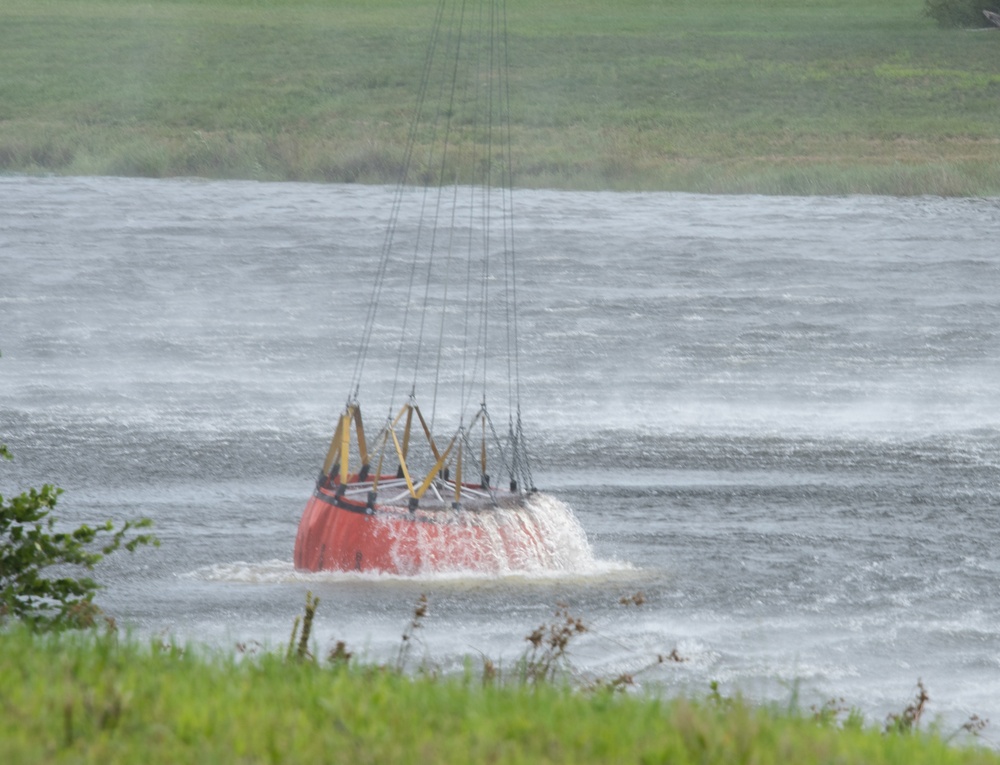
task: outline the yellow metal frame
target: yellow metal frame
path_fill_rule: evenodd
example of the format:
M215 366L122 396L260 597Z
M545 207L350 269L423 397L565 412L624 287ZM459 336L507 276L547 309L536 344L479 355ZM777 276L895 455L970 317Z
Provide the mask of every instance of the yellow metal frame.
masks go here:
M350 447L351 423L354 422L361 466L368 465L369 461L368 453L360 407L356 405L350 405L340 417L323 466L323 473L329 476L333 464L339 464L339 476L341 483L346 484L350 475Z
M444 450L440 450L419 407L409 401L399 411L395 418L382 430L377 469L372 479L373 489L377 490L390 437L411 498L422 499L436 476L440 474L457 444L455 487L454 498L457 503L461 496L463 460L462 429L455 433ZM370 463L360 405L351 403L340 417L323 466L323 474L329 477L334 466L338 467L337 476L341 484L347 484L351 476L350 465L352 434L352 424L360 460L361 469ZM434 465L419 483L415 482L408 463L408 456L413 426L414 414L435 459ZM478 419L482 420L482 441L480 458L482 474L486 474L487 457L486 438L486 419L481 408L469 426L473 427ZM403 420L402 440L397 433L397 428Z

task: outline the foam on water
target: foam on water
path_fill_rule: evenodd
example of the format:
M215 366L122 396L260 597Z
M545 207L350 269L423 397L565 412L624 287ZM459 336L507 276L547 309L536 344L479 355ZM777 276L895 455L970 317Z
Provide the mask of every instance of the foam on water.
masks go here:
M474 524L484 535L455 537L443 548L432 524L421 524L418 528L427 530L427 537L421 541L425 560L433 554L445 562L425 565L411 574L403 575L375 572L297 571L290 561L277 559L255 563L240 561L209 565L181 576L205 580L255 583L324 582L343 580L389 581L403 579L417 579L431 581L513 578L540 579L600 577L617 572L634 570L630 564L597 558L577 517L569 505L552 496L539 493L528 498L523 507L498 509L470 514L461 514L453 521L457 524ZM487 540L474 549L463 549L472 539Z
M619 574L637 571L633 565L621 561L594 559L591 567L582 571L553 569L513 570L499 574L468 569L422 571L414 575L406 575L375 572L335 571L308 572L296 569L289 559L273 559L260 562L239 561L207 565L178 575L182 579L250 584L269 583L277 584L300 583L385 583L390 585L405 582L446 584L468 582L545 582L552 583L560 581L584 582L588 580L608 580Z
M482 571L499 575L562 572L580 573L593 570L596 562L582 526L570 507L565 503L549 495L535 493L518 506L502 506L479 512L453 512L447 520L407 527L386 522L394 546L393 555L398 570L418 575L453 572ZM415 548L419 566L411 572ZM417 536L415 546L410 533L414 528Z

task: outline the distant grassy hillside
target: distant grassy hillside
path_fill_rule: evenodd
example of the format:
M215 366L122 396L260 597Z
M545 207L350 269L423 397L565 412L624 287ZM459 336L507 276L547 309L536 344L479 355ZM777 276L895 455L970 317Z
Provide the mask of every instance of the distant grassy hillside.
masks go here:
M523 186L779 193L1000 194L1000 32L940 29L923 15L924 0L507 0L511 40L516 181ZM435 0L3 0L0 14L0 171L375 182L392 180L399 161Z

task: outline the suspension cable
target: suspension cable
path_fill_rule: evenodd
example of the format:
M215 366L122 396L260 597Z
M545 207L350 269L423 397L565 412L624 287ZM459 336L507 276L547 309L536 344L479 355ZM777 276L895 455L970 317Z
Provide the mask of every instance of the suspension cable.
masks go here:
M512 478L532 483L522 425L518 302L513 187L513 140L510 77L509 33L505 0L482 0L475 15L467 9L468 0L438 0L419 83L416 110L408 130L400 182L394 192L350 384L348 403L357 401L397 238L407 186L415 167L418 140L428 140L423 186L403 304L393 308L401 319L389 407L392 413L409 348L413 365L409 394L413 399L420 381L432 382L431 430L435 424L438 400L451 351L446 348L449 306L458 250L466 246L464 309L461 313L461 366L458 378L460 429L479 387L479 405L485 411L493 362L506 363L509 454L501 457ZM459 230L460 190L465 185L468 195L468 240ZM505 336L497 333L493 352L490 321L503 318ZM503 271L502 291L491 298L493 270ZM456 160L472 155L472 175L461 175ZM434 309L440 310L436 351L431 351ZM433 374L420 375L425 355L434 352ZM468 133L483 136L466 148L456 139ZM446 185L452 185L450 221L447 217ZM438 306L431 306L436 280L441 283ZM412 301L423 278L422 303ZM492 358L500 348L505 343L504 359ZM502 262L495 259L497 245L502 247ZM429 136L420 135L430 119ZM478 269L478 291L473 277Z
M431 34L421 74L416 107L409 128L404 151L403 166L400 181L395 190L390 210L389 221L381 248L379 261L373 281L361 340L356 358L349 391L349 401L357 398L369 349L379 303L384 286L386 274L394 240L403 198L412 164L412 158L430 79L430 75L439 39L446 4L446 0L439 0L432 26Z

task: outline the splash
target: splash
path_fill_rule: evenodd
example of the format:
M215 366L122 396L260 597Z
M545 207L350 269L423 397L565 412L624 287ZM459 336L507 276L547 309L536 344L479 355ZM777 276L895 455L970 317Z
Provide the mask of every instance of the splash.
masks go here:
M546 494L534 494L519 504L477 512L457 511L446 519L433 522L401 525L397 522L383 521L396 570L411 575L456 572L474 572L497 575L596 571L599 566L584 530L570 507L564 502Z
M391 524L385 523L383 531L389 535L400 574L374 571L327 571L309 572L295 569L290 560L275 559L259 562L217 563L180 575L185 578L209 581L255 583L311 583L337 581L399 582L416 579L438 581L501 580L547 581L553 579L602 578L636 570L629 563L596 558L581 524L570 506L550 495L534 494L520 506L475 513L457 513L445 523L411 524L417 533L415 549L413 536L402 537Z
M213 564L180 574L178 578L217 582L262 583L276 584L307 581L309 576L295 570L290 560L272 559L267 561L257 562L238 561Z

